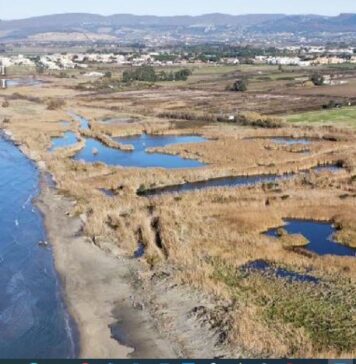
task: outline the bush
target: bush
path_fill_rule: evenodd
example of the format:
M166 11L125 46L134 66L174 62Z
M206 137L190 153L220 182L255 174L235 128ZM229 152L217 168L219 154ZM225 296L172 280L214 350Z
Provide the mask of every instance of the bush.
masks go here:
M323 75L319 73L317 73L317 72L313 74L310 79L316 87L317 86L322 86L324 83L325 79Z
M139 81L152 82L156 82L157 80L157 76L153 67L151 66L141 66L137 68L137 69L129 71L124 71L123 76L123 82Z
M280 118L272 116L264 115L254 112L242 112L237 115L237 116L236 120L238 124L245 125L260 127L265 128L278 128L283 126L283 122Z
M63 99L53 98L54 99L50 99L47 105L47 109L50 110L56 110L64 106L65 105L65 101Z
M192 73L189 69L184 69L177 71L174 75L174 79L177 81L186 81L188 78Z
M330 100L328 104L324 104L322 107L324 108L322 109L327 109L340 108L344 106L343 102L338 102L334 100Z
M66 72L62 71L61 71L58 76L60 78L69 78L68 74Z
M241 80L236 80L228 89L228 90L236 92L243 92L247 91L247 82L246 80L240 79Z
M3 100L2 107L5 108L9 107L10 104L9 103L6 99L4 102Z

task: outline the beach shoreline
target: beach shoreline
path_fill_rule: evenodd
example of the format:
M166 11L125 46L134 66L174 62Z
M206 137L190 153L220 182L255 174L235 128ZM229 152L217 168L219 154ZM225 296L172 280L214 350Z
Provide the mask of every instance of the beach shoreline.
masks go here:
M78 327L79 335L79 357L104 358L127 358L134 349L119 344L111 335L109 327L115 323L115 318L112 314L117 296L108 292L108 285L102 285L102 280L108 279L108 270L112 271L115 265L115 259L106 254L87 239L79 234L82 224L79 218L73 218L68 215L72 205L71 201L57 194L42 182L40 194L36 200L36 204L44 216L44 221L49 241L52 247L56 270L59 275L65 303L70 314ZM92 272L95 266L96 272Z
M42 174L40 193L35 202L44 217L44 221L50 244L52 248L56 270L59 276L66 306L78 329L80 358L129 358L133 357L146 358L177 358L179 350L171 341L162 336L151 314L137 298L140 294L135 286L137 282L136 278L141 267L139 261L131 259L112 242L107 241L105 248L97 246L87 237L81 233L83 223L80 217L71 216L70 212L75 203L71 199L61 195L45 181Z

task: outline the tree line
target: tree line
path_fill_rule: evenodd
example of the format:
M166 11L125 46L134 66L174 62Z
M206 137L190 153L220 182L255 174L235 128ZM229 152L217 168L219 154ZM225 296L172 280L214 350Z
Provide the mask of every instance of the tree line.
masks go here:
M167 72L162 70L162 71L157 72L152 66L148 66L144 65L146 66L141 66L134 69L123 71L123 82L142 81L147 82L170 81L186 81L191 74L192 74L191 70L185 68L174 72L173 71Z

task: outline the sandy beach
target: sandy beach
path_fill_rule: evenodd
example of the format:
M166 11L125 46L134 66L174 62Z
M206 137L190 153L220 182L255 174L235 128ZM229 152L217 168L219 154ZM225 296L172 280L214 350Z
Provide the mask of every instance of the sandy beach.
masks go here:
M185 356L199 357L205 353L225 355L224 349L216 346L216 333L201 325L195 317L188 317L188 313L203 302L201 297L192 292L186 291L169 281L159 282L147 278L147 274L138 261L124 256L118 248L108 242L107 249L99 248L86 237L81 235L82 222L80 218L70 216L70 211L74 203L56 192L42 181L41 193L36 202L44 216L48 237L54 253L55 265L61 279L65 300L69 311L78 327L79 334L80 358L126 358L130 357L145 358L173 358Z
M113 310L121 305L128 314L142 316L142 311L138 312L135 308L131 307L129 298L133 293L127 275L130 269L126 261L121 261L97 247L86 238L80 235L81 223L80 218L71 218L67 214L71 207L71 202L58 195L51 189L43 184L41 194L36 202L44 215L49 240L53 248L56 268L61 278L69 311L77 324L80 334L80 356L95 358L126 358L133 352L133 348L121 344L112 337L110 328L116 321ZM144 346L155 352L156 356L165 357L174 355L167 345L158 345L163 343L159 337L155 337L155 333L150 330L146 338L150 343ZM150 355L154 352L148 353L141 352L142 355ZM145 330L145 326L140 329Z

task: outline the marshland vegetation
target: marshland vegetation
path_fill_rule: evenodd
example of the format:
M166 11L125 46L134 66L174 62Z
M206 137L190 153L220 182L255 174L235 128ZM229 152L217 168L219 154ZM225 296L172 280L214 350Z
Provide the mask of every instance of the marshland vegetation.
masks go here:
M8 107L1 109L2 118L10 121L2 126L9 130L30 156L54 176L59 193L76 200L70 213L83 219L83 233L97 246L107 251L117 251L129 257L139 256L141 265L146 267L148 285L166 278L183 289L193 289L212 298L214 304L197 306L189 313L203 326L216 333L216 345L230 353L242 352L251 357L354 357L356 348L355 322L356 270L354 251L356 244L356 135L353 129L337 123L328 126L296 123L289 123L283 114L290 109L304 111L308 102L314 107L321 107L330 96L305 95L299 85L287 86L285 80L276 79L277 69L268 67L257 71L269 74L272 80L259 80L252 67L227 69L227 73L195 70L185 84L166 82L144 90L133 85L119 92L83 91L75 87L81 82L80 75L74 79L54 79L44 76L50 82L36 89L36 100L32 100L33 90L26 86L16 91L22 96L16 98L11 89L1 92L0 102L9 102ZM308 247L310 238L303 230L290 233L287 226L280 239L266 236L265 232L294 219L327 222L334 225L333 245L349 250L350 254L319 254ZM236 188L212 183L214 188L190 190L183 194L179 188L174 193L141 197L139 192L224 179L239 178L251 182ZM199 168L168 169L158 164L143 168L142 163L128 163L136 149L142 155L172 157L200 164ZM226 84L242 74L249 78L249 89L242 93L225 92ZM52 140L72 132L78 142L51 152ZM66 103L52 110L47 107L49 98L62 98ZM255 262L265 262L271 269L244 269ZM252 176L286 176L293 173L293 178L261 179ZM317 244L328 244L326 237L316 233ZM160 138L179 141L175 143L149 143ZM185 143L191 135L198 136L197 143ZM92 163L79 163L83 152ZM107 153L115 164L99 158ZM338 166L339 172L317 166ZM288 279L288 274L294 277L306 276L310 279ZM275 92L277 86L283 86L286 93ZM118 120L108 124L102 120Z

